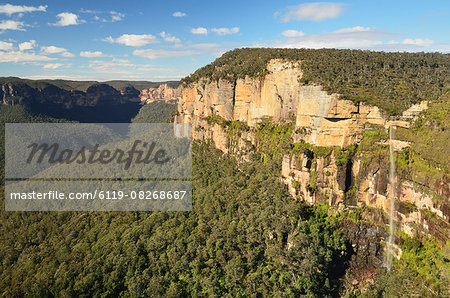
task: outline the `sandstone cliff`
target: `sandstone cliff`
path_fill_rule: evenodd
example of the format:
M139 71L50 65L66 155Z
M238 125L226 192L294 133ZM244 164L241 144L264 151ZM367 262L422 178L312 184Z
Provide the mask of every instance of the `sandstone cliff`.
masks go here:
M344 147L360 140L364 125L368 123L387 125L386 117L379 108L346 100L340 100L338 94L328 94L319 86L304 85L299 82L302 76L300 64L276 59L269 62L267 68L270 73L263 78L251 78L239 79L231 83L226 81L210 82L202 80L183 90L179 108L178 122L193 122L194 129L201 119L216 114L227 120L235 120L245 122L251 127L255 127L264 119L270 118L277 122L283 119L295 121L297 128L305 128L307 133L297 136L309 143L319 146L339 146Z
M293 128L291 133L292 145L303 142L316 148L327 147L331 149L325 154L312 154L313 150L296 154L289 152L283 154L280 176L287 184L292 195L306 200L312 203L327 202L332 205L343 204L348 206L373 207L389 212L389 195L393 195L388 183L389 163L387 147L388 142L386 132L390 126L408 128L420 112L427 108L427 103L423 102L413 106L395 119L389 119L386 113L377 107L362 103L339 99L339 94L329 94L317 85L306 85L301 83L302 73L301 62L292 62L280 59L272 59L267 66L268 74L260 78L247 77L230 81L223 80L213 81L203 78L183 89L175 122L180 123L191 123L193 138L199 140L212 140L217 148L225 152L233 152L245 159L248 153L261 151L261 143L264 139L274 137L269 135L258 135L259 124L267 122L278 123L289 123ZM444 243L448 238L449 202L449 194L439 195L440 199L435 199L435 194L443 190L435 189L434 184L448 185L448 176L424 182L408 179L398 179L397 193L393 194L397 198L395 218L401 229L412 235L418 230L423 230ZM360 145L366 135L374 132L384 133L385 137L366 145ZM393 140L394 149L400 151L409 146L408 142ZM357 145L351 149L347 149L353 144ZM248 127L238 130L243 125Z
M172 102L177 100L181 95L181 90L177 88L172 88L166 84L162 84L156 88L153 88L143 89L139 95L140 101L143 103L150 103L156 101Z

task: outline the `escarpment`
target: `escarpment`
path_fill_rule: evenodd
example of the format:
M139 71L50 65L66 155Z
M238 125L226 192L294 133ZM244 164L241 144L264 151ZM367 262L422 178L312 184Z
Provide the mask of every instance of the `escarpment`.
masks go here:
M191 123L193 138L197 140L211 140L217 148L226 153L232 153L244 160L254 153L261 159L270 158L278 160L280 167L280 177L285 182L293 196L314 203L326 202L332 205L340 205L378 208L389 212L389 194L396 196L396 208L395 221L400 229L411 235L419 231L432 235L443 244L448 240L450 208L448 189L449 178L448 169L444 168L430 179L417 179L414 174L424 170L416 167L408 173L400 172L397 178L397 192L393 194L388 182L389 165L387 129L392 125L401 130L407 130L427 107L427 102L421 102L411 107L395 118L390 118L387 112L378 107L363 102L344 99L339 94L327 92L321 85L303 82L302 62L283 59L271 59L267 64L267 73L262 76L212 80L205 77L191 83L183 88L175 123ZM398 161L410 148L410 141L392 140ZM416 154L416 164L421 163L422 157Z
M178 110L179 114L176 121L181 123L186 122L192 122L193 128L202 127L201 121L209 117L219 116L227 121L238 121L247 123L251 127L255 127L267 118L277 123L282 120L295 122L295 127L303 130L303 134L299 134L295 137L317 146L337 146L344 147L359 141L365 124L369 123L383 125L387 124L386 116L379 108L360 103L340 99L338 94L329 94L317 85L303 85L300 81L302 74L300 63L296 63L279 59L269 61L267 68L270 73L262 78L252 78L248 77L231 82L220 79L216 82L210 82L205 78L182 91L182 96ZM408 123L399 123L404 126Z
M170 103L171 102L176 102L181 95L181 90L178 88L172 88L166 84L162 84L157 87L153 88L143 89L141 91L138 95L142 103L151 103L157 101L162 101Z

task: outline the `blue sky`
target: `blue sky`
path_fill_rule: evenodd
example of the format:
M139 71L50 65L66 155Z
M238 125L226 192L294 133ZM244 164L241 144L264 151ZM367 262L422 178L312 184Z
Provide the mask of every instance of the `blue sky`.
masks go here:
M117 79L157 81L179 79L212 61L226 51L238 47L343 48L391 51L429 51L450 52L450 1L362 1L315 2L305 1L202 1L150 1L138 0L104 1L29 0L21 1L0 2L0 76L16 76L28 78L59 78L81 80L106 80Z

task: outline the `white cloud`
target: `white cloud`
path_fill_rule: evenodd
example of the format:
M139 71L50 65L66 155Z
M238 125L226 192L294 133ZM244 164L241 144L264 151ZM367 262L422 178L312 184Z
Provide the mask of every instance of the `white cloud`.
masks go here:
M191 50L181 51L158 50L152 49L145 49L143 50L137 50L133 51L133 55L143 57L150 59L164 58L177 57L184 57L188 56L199 55L203 52Z
M79 12L83 14L94 14L94 16L92 17L94 21L109 22L113 22L122 21L125 16L125 14L115 11L103 11L91 10L80 8Z
M143 63L135 64L131 63L129 60L123 59L114 58L110 61L100 60L93 60L89 61L89 65L87 67L95 73L100 74L100 73L109 75L112 74L119 75L121 74L130 76L128 78L134 77L142 72L148 73L151 72L171 72L176 71L175 69L148 64L141 64Z
M358 49L374 47L382 44L381 39L392 36L392 34L375 31L369 31L367 32L357 32L339 33L333 32L321 34L306 35L300 36L290 37L280 46L290 48L312 48L316 49L323 48L358 48Z
M316 36L312 37L308 38L308 39L294 43L286 44L285 47L290 48L309 48L314 49L329 48L352 49L366 49L378 46L383 44L383 42L379 40L367 39L352 38L338 39L332 39L322 38L325 36Z
M401 36L400 34L390 33L374 28L357 26L349 28L344 28L327 33L319 34L297 34L298 31L292 32L282 32L286 39L271 46L275 47L296 48L312 48L316 49L320 48L365 49L391 51L415 51L422 50L432 45L435 41L428 39L413 39L409 38L401 40L394 40L391 38L397 38Z
M33 48L37 45L35 40L31 40L28 42L24 42L19 44L18 47L19 45L19 50L22 51L29 50Z
M46 54L59 54L63 57L67 58L74 57L75 55L69 52L64 48L62 48L54 46L42 46L40 51Z
M149 81L162 81L175 80L179 80L186 76L188 74L181 74L183 75L177 74L173 74L175 75L159 76L155 76Z
M190 57L200 55L206 55L216 57L220 56L227 51L231 49L230 47L224 47L220 44L212 43L208 43L190 44L192 43L182 44L181 43L175 45L176 50L149 49L136 50L132 53L136 56L144 57L150 59L164 58L179 57Z
M434 42L434 40L428 39L423 39L419 38L415 39L407 38L401 41L395 40L390 40L388 43L388 44L397 45L401 44L406 45L428 46L432 45Z
M433 48L435 49L433 50L443 53L445 53L449 54L450 52L450 44L436 44Z
M62 51L61 56L67 58L74 57L75 55L69 52L63 52Z
M90 58L101 57L105 57L108 55L106 55L100 51L96 51L92 52L88 51L84 51L80 52L80 54L81 57Z
M42 46L41 49L42 52L46 54L55 54L64 52L68 51L64 48L62 48L54 46Z
M117 43L127 45L125 46L140 47L149 44L154 43L158 42L157 41L156 37L150 34L137 35L135 34L123 34L123 35L115 39L110 36L104 40L113 43Z
M47 7L47 5L43 6L42 5L38 7L28 6L13 5L9 4L3 4L5 5L0 5L0 13L7 14L5 15L11 16L12 14L19 13L31 12L40 11L45 12Z
M164 41L169 42L171 42L178 43L182 41L180 39L170 35L165 32L161 32L160 35L164 40Z
M121 21L125 16L124 14L114 11L112 11L110 12L111 16L111 22Z
M428 39L421 39L419 38L415 39L407 38L402 41L402 44L410 45L414 45L418 46L427 47L431 46L434 42L434 40Z
M188 73L178 74L180 73L159 76L155 76L149 77L147 71L145 75L140 74L140 75L127 74L123 75L109 72L111 71L103 72L95 72L95 73L91 70L79 74L63 75L64 74L52 75L44 74L29 76L24 76L24 78L31 79L63 79L68 80L91 81L97 81L124 80L129 80L131 79L136 80L155 81L153 82L159 81L178 80L186 76Z
M25 31L25 29L23 29L24 23L19 21L9 20L2 20L0 23L0 30L12 30Z
M100 11L96 11L82 8L78 11L81 13L94 14L100 13Z
M374 28L367 27L357 26L354 27L346 28L339 29L332 32L335 33L341 33L358 32L365 32L370 31Z
M199 28L193 28L191 29L191 33L196 34L204 35L208 34L208 30L206 28L202 27L197 27Z
M306 34L302 31L291 30L287 30L283 32L282 31L282 35L286 37L292 38L293 37L300 37L305 35Z
M59 14L56 17L60 19L55 23L50 25L59 26L63 26L76 25L86 22L83 20L79 20L77 15L73 13L68 12L64 12Z
M220 45L216 43L198 43L196 44L189 44L184 47L188 48L201 49L207 50L205 49L211 49L220 47Z
M212 31L219 35L224 35L235 34L239 32L239 27L234 27L232 28L212 28L211 31Z
M13 49L13 44L8 42L0 41L0 50L5 51L9 51Z
M116 73L122 73L127 72L131 74L132 72L129 68L133 68L134 70L137 66L136 65L131 63L127 60L113 58L112 61L108 61L96 60L90 61L90 63L88 67L97 71L108 71ZM126 68L128 68L129 69L127 71Z
M343 13L344 8L342 3L324 2L316 2L312 3L306 3L295 6L289 6L284 13L278 12L274 15L281 17L280 18L282 22L287 22L293 20L299 21L304 20L319 22L328 19L332 19L337 17Z
M177 11L178 12L174 12L172 15L172 16L177 17L184 17L188 15L186 13Z
M126 59L113 58L112 61L113 62L121 64L126 64L130 63L130 61Z
M124 18L120 15L112 15L111 18L112 23L113 22L120 21Z
M47 61L54 60L54 58L52 58L42 55L38 55L33 53L21 52L17 51L5 52L1 52L0 50L0 62L16 62L14 63L21 62L42 61Z
M192 43L188 42L185 44L174 44L174 48L181 50L192 50L196 53L193 55L206 55L215 57L219 57L226 52L232 49L243 45L239 44L233 43L217 44L219 43Z
M47 64L46 64L42 67L45 69L55 69L60 67L64 65L60 63L49 63Z

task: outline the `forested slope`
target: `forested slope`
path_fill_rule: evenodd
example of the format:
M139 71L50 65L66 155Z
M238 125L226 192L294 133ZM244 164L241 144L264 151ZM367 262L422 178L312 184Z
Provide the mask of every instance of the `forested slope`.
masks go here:
M5 212L2 191L0 253L0 293L9 297L37 296L102 297L149 297L164 296L171 297L204 296L296 296L305 295L327 297L347 294L351 296L358 295L352 284L352 273L367 271L366 255L355 256L354 245L367 245L367 240L360 237L361 230L374 225L362 211L341 211L330 209L326 205L310 206L291 197L277 175L280 170L275 158L262 163L258 154L247 162L238 164L233 157L226 155L205 143L196 143L193 148L193 211L186 212ZM434 244L404 237L404 257L396 264L394 272L381 275L365 293L370 296L390 295L394 293L417 294L428 296L445 294L448 283L445 272L449 262ZM62 121L31 114L20 107L3 107L1 121L14 122L45 121ZM134 122L161 121L164 109L166 118L170 116L171 106L149 105L134 118Z

